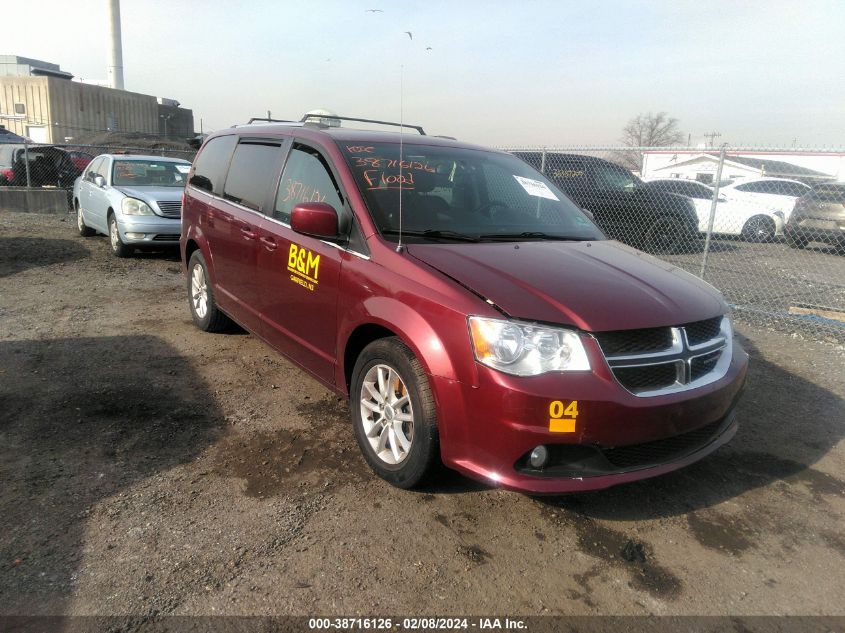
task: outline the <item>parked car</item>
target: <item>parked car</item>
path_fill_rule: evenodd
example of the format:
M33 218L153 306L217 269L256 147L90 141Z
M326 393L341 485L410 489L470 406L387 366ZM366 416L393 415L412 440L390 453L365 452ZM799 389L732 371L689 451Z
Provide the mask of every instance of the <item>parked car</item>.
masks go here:
M73 202L77 217L77 228L81 236L91 236L98 232L108 236L113 254L118 257L129 257L137 246L159 246L178 245L181 227L182 195L190 163L185 160L152 156L103 154L95 158L74 185Z
M777 234L782 236L784 221L782 212L772 210L763 205L738 199L730 199L720 192L718 197L713 226L713 233L727 235L740 235L749 241L766 242L773 240ZM646 186L658 191L686 196L692 200L698 217L698 228L701 233L706 233L708 229L714 191L712 187L697 181L673 178L647 181Z
M795 248L803 248L812 242L826 243L845 250L845 183L830 183L818 185L811 191L799 199L785 228L785 233L788 244Z
M68 153L73 163L81 173L95 157L95 156L87 152L76 150L68 150Z
M546 153L544 158L540 152L513 152L537 170L545 160L544 173L579 206L591 213L596 223L608 236L633 246L655 252L676 252L693 248L699 243L698 222L695 207L689 199L646 187L640 179L622 166L597 157L558 153Z
M48 145L29 145L10 143L0 145L0 186L23 186L42 187L49 186L70 189L81 172L73 163L68 153L62 149ZM30 167L27 171L27 158Z
M728 198L759 204L765 206L774 212L778 211L783 214L784 222L788 220L798 198L809 192L811 188L800 181L778 178L759 177L738 179L720 187L720 191Z
M548 179L512 155L443 138L350 129L307 123L241 125L210 135L193 162L185 192L181 244L191 316L198 329L223 331L232 319L349 401L352 430L366 461L379 476L404 489L418 485L438 462L486 483L531 493L554 493L602 488L667 472L700 459L729 440L738 428L734 410L745 380L748 357L733 339L726 303L713 287L676 267L604 237L595 224Z

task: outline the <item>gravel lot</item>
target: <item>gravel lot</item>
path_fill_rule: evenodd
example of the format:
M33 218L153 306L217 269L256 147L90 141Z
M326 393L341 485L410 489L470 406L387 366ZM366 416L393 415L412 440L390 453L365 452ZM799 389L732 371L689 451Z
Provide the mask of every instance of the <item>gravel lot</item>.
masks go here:
M845 511L845 352L842 347L741 324L738 332L752 359L748 389L740 407L741 429L732 443L698 464L668 476L591 494L542 499L491 489L452 474L423 492L397 491L371 475L356 448L343 403L248 334L207 335L191 325L177 253L163 252L120 261L110 256L105 237L79 238L70 218L0 213L0 546L0 614L112 615L187 614L812 614L845 615L845 539L842 528ZM808 253L842 263L833 254Z

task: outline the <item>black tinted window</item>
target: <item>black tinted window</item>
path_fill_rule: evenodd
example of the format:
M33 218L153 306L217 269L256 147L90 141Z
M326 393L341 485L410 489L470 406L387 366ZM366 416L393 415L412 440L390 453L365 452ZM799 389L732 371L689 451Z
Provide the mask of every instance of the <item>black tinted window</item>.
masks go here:
M275 177L277 172L281 149L279 144L247 141L240 143L234 151L224 189L224 198L258 211L262 206L270 186L275 183Z
M190 180L190 185L216 194L221 195L224 181L229 162L237 142L237 136L223 136L214 138L207 142L197 158L195 164L194 173Z
M797 196L799 197L802 196L810 190L809 186L799 183L793 183L788 182L782 183L783 191L784 195Z
M324 202L331 205L336 210L340 210L343 205L336 186L323 158L314 150L302 145L296 145L293 149L287 162L276 198L274 217L285 223L289 223L292 209L296 204L304 202Z
M600 164L595 166L594 177L594 182L597 189L621 191L632 190L636 185L636 180L632 174L623 168L610 164Z

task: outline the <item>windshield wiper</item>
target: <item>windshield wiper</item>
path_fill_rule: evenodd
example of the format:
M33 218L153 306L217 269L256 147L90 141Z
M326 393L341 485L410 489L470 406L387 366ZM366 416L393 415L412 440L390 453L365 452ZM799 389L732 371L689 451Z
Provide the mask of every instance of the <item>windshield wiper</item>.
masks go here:
M448 230L426 230L422 231L408 230L401 230L401 236L430 238L433 239L441 239L472 242L479 242L479 237L471 235ZM381 233L391 235L400 235L400 231L396 229L384 229Z
M520 233L507 233L483 234L478 237L481 239L532 239L545 240L568 241L588 241L594 238L565 235L553 234L548 234L543 232L533 231L525 231Z

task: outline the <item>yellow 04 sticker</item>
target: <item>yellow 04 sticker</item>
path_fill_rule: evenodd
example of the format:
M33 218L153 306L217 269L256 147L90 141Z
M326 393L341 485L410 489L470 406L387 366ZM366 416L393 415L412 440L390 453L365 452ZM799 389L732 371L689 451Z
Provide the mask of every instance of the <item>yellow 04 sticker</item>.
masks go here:
M578 402L574 400L566 404L562 401L557 400L550 402L549 409L549 432L570 433L575 432L576 426L576 419L578 415Z

